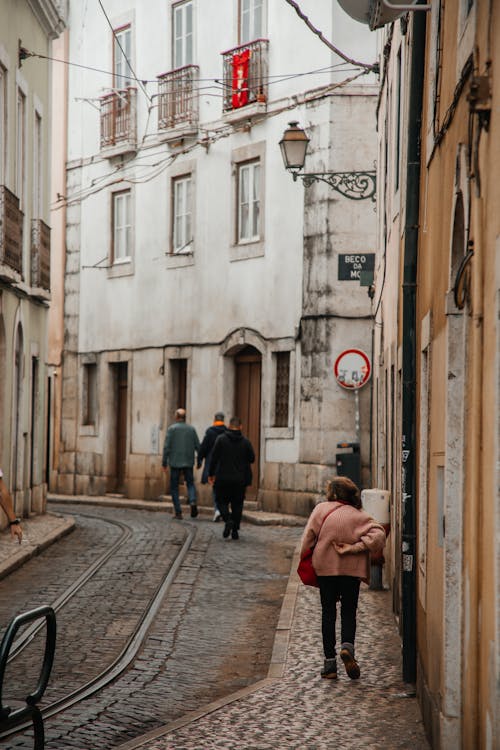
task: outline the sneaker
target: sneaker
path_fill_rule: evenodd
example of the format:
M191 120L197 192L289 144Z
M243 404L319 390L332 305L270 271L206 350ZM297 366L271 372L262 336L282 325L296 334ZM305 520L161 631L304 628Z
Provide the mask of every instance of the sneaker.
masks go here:
M349 648L343 647L340 652L340 656L344 664L345 669L348 676L352 679L358 679L360 676L360 669L358 664L355 659L353 654Z
M328 679L337 679L337 664L335 658L329 659L324 659L324 666L321 672L321 677Z
M225 526L223 532L223 538L228 538L230 534L232 529L232 525L231 521L229 521L225 523Z
M198 509L196 504L192 504L190 514L192 518L193 518L197 517L198 513Z
M181 520L182 520L183 517L181 512L176 512L174 515L174 519Z
M231 534L232 538L232 539L236 540L239 539L239 534L237 529L233 529Z
M221 516L220 511L216 510L213 517L213 522L218 522L221 520Z

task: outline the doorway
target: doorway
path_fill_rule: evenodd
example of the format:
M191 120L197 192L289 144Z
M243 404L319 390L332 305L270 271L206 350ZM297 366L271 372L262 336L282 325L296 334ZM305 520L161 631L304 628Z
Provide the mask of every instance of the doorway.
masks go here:
M251 346L247 346L235 356L235 376L236 381L235 394L235 414L241 418L243 434L251 441L255 454L255 462L251 469L253 477L251 486L247 488L247 498L253 500L257 498L260 461L260 415L261 393L261 366L262 358L258 350Z
M114 377L115 403L115 409L114 448L115 460L110 479L111 481L110 492L125 493L126 466L127 456L127 414L128 392L128 363L121 362L112 365Z

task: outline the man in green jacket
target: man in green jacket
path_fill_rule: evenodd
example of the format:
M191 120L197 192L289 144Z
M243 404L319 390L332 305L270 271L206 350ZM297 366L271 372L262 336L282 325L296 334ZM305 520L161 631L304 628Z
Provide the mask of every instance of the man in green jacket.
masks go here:
M198 455L200 448L200 444L195 428L186 423L186 411L180 407L175 414L175 423L168 428L163 449L162 468L165 473L170 466L170 490L176 519L182 519L182 512L179 497L179 478L182 470L188 489L188 498L191 509L191 517L195 518L198 514L196 491L194 483L193 468L195 461L195 451Z

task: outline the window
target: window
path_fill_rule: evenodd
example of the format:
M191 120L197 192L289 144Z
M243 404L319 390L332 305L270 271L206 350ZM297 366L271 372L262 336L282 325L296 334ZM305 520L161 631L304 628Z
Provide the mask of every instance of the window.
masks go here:
M42 142L42 119L38 112L35 112L34 130L33 155L33 218L42 218L42 157L43 153Z
M263 10L264 0L240 0L240 43L243 44L263 37Z
M394 146L395 150L394 167L395 171L394 178L394 187L396 192L399 188L400 184L400 160L401 120L401 113L402 71L401 46L397 55L396 81L395 102L395 131Z
M97 366L95 363L83 364L83 376L82 421L82 425L87 426L95 426L97 419Z
M24 190L25 168L25 122L26 98L22 91L18 87L17 98L17 120L16 143L16 182L15 184L16 194L19 199L20 209L24 211Z
M285 351L283 352L277 352L275 356L276 360L275 400L275 404L274 427L288 427L289 407L290 366L290 352Z
M131 255L132 234L131 211L131 192L128 190L118 193L114 193L112 197L112 235L113 239L112 256L112 263L118 263L130 259Z
M260 235L260 162L257 161L239 165L238 170L238 233L237 231L238 242L254 241L259 239Z
M193 3L189 0L188 2L184 2L174 5L172 10L173 40L173 68L180 68L193 63Z
M7 72L4 67L0 63L0 185L4 185L6 180L5 175L5 171L7 147Z
M129 65L129 61L131 61L131 26L126 26L114 31L113 62L114 86L119 89L128 86L129 79L132 74Z
M172 225L172 253L179 253L188 251L192 241L192 199L191 195L192 187L191 175L177 178L172 181L173 218Z

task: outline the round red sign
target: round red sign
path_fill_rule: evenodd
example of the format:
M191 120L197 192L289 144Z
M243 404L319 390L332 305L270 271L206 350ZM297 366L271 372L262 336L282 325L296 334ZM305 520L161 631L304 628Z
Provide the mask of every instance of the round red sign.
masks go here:
M369 358L362 350L356 349L349 349L342 352L337 358L334 365L334 374L338 384L344 388L352 390L360 388L368 382L371 374L371 364Z

